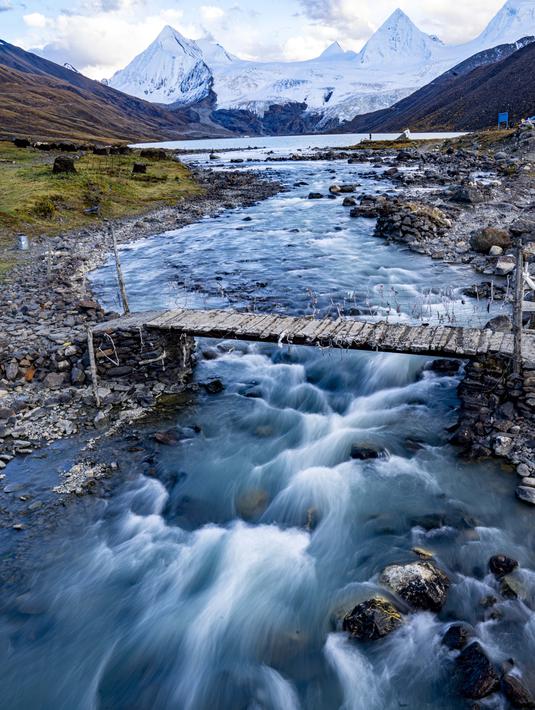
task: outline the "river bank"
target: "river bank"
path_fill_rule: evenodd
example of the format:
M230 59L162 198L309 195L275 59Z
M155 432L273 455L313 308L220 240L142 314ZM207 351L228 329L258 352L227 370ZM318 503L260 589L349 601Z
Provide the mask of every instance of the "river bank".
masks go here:
M122 407L115 404L98 432L91 417L85 431L9 461L0 497L4 512L0 538L8 581L0 597L0 636L5 639L0 670L4 702L14 710L82 707L203 708L267 707L272 710L388 709L406 707L456 710L483 697L482 706L505 708L508 701L532 704L535 604L533 510L513 498L516 473L492 456L476 462L464 459L448 441L460 418L458 386L465 378L465 365L427 357L199 339L192 382L166 410L141 407L147 415L116 436L99 438L120 418ZM477 325L508 311L504 301L481 301L463 292L487 279L468 264L445 263L375 236L375 220L350 217L343 201L359 193L394 195L403 190L385 175L396 155L376 156L373 161L292 161L275 168L259 158L240 167L243 184L252 185L263 169L286 188L269 199L161 234L158 222L120 252L132 311L216 307L314 317L347 317L413 323ZM109 259L85 277L107 318L118 304L114 267ZM57 496L51 489L79 492L103 475L92 496ZM353 194L328 189L354 184ZM102 398L125 394L121 384ZM57 417L64 406L56 401L51 414ZM223 158L217 174L233 167ZM217 395L201 385L212 382Z
M27 258L9 272L0 294L0 476L16 455L23 456L55 440L89 429L108 433L143 416L164 388L156 383L129 385L120 380L108 384L98 393L104 405L97 409L90 379L87 343L87 328L118 314L105 311L95 300L86 276L109 256L112 245L108 225L95 228L86 228L58 236L34 240ZM114 221L113 226L118 244L126 244L151 234L179 228L208 216L213 216L223 210L246 206L275 194L281 188L276 182L249 175L234 173L216 174L200 170L195 176L201 191L172 207L161 208L143 216ZM183 390L184 383L177 383L173 391ZM117 418L111 416L112 411L120 413Z
M89 429L106 434L145 415L162 393L176 394L187 384L181 380L172 385L130 383L121 378L101 385L98 395L104 406L97 408L90 380L86 327L116 316L114 312L105 312L94 298L86 276L109 255L110 239L106 229L85 229L59 237L44 239L32 246L31 258L12 272L7 289L3 289L1 325L5 334L0 343L0 404L0 467L3 471L15 455L26 455L44 444ZM510 237L506 228L530 208L531 176L524 168L530 157L516 136L494 147L486 142L484 152L475 136L468 149L465 137L460 143L412 142L404 149L381 144L379 151L362 147L350 154L349 164L356 160L377 169L369 177L380 182L386 179L397 186L397 193L354 196L356 187L332 184L327 195L333 199L344 197L344 208L351 207L351 216L377 219L376 236L399 241L412 250L449 263L470 263L477 272L505 278L511 272ZM226 208L246 206L275 194L280 186L251 172L200 171L196 177L203 193L184 200L179 209L165 208L144 217L118 221L113 224L118 242L124 244L167 229L177 229ZM477 413L464 393L470 391L470 387L461 388L462 416L454 442L463 446L467 454L505 456L528 482L534 474L528 442L533 438L528 408L519 412L507 405L511 388L504 387L497 406L511 415L495 428L492 407ZM509 281L499 280L467 289L467 295L491 301L507 300L511 291ZM336 163L348 153L316 151L315 158ZM82 477L73 474L70 490L76 490ZM510 328L502 315L493 327ZM483 232L484 252L478 248L477 235ZM527 400L532 400L532 382L528 380ZM472 370L472 389L479 386ZM476 184L470 181L473 175L481 176ZM488 242L500 239L502 246ZM500 231L490 226L499 223ZM307 159L302 153L294 158ZM488 254L490 248L500 252Z

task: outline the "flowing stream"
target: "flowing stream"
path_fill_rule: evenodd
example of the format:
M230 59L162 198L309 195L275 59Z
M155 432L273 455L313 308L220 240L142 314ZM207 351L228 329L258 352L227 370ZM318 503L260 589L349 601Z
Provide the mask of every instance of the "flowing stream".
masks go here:
M108 454L121 464L110 495L67 506L57 520L9 553L0 538L9 575L0 596L0 704L8 710L318 710L449 709L465 707L452 680L453 656L440 642L448 624L457 619L472 623L483 646L498 664L513 657L520 672L528 674L535 652L535 540L532 510L513 499L514 475L492 462L476 465L463 462L447 441L456 417L458 377L426 370L427 358L199 340L198 382L220 378L226 387L220 395L199 394L144 427L133 442L110 442ZM484 323L489 317L487 305L462 296L462 289L479 280L468 268L442 264L373 238L373 221L350 218L340 199L307 200L308 192L327 192L332 182L359 183L358 192L383 192L394 187L373 177L382 169L348 163L308 162L263 163L267 150L292 150L290 139L270 139L270 146L240 154L252 159L239 169L263 169L289 189L268 201L124 247L121 254L132 307L141 310L187 305L388 318L409 322ZM335 628L339 614L378 591L377 577L386 564L415 560L414 545L431 550L453 581L447 604L440 614L412 613L399 631L373 644L354 644ZM54 471L82 445L65 442L14 466L13 475L33 495L42 494ZM487 560L499 552L515 557L522 565L523 600L502 600ZM96 292L110 308L118 304L111 262L93 275ZM350 459L352 445L376 446L386 454L370 462ZM163 429L176 432L177 445L158 446L150 434ZM218 169L227 169L234 153L224 153ZM493 594L499 601L490 610L481 601ZM191 155L188 161L206 163L209 156ZM488 707L502 707L500 699L490 699Z

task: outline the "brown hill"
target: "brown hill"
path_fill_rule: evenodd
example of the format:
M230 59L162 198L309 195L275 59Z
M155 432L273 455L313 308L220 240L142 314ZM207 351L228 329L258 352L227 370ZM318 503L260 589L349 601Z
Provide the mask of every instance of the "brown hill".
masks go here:
M517 122L521 119L535 114L535 45L533 37L528 37L512 45L503 45L475 55L416 92L387 109L357 116L340 128L338 132L396 132L409 128L415 131L453 131L478 130L497 126L498 112L509 111L511 121Z
M132 97L66 68L0 40L0 138L29 137L44 140L64 138L74 140L99 140L105 142L117 140L133 141L175 139L231 135L225 129L209 121L209 112L202 107L171 111L160 106Z

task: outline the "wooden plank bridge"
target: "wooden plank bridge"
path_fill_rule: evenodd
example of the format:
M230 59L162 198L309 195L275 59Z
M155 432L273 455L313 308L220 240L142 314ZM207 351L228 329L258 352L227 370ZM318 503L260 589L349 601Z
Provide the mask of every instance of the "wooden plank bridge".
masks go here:
M143 329L197 337L240 340L284 344L305 345L345 349L468 359L490 355L513 357L515 350L515 336L511 333L502 333L477 328L427 325L408 325L385 322L369 322L341 318L337 319L316 319L308 317L295 317L272 314L255 314L224 310L202 310L179 309L175 310L129 314L118 319L99 324L93 330L94 334L124 330ZM526 331L524 335L522 345L522 358L524 362L535 363L535 331Z

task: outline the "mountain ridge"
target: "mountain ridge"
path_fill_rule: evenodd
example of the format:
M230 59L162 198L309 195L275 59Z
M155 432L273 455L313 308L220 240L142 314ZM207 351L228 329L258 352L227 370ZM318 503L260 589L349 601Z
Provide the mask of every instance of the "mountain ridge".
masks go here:
M202 107L173 111L128 95L62 66L0 40L0 136L5 138L30 136L43 140L68 138L81 141L92 140L107 142L120 140L133 141L206 137L210 135L230 135L220 124L201 121Z
M529 36L512 44L500 45L492 49L483 51L466 60L390 108L358 116L341 126L336 132L358 133L397 132L409 127L413 130L426 131L450 130L457 131L486 129L496 125L498 113L507 110L513 123L535 113L535 86L525 80L526 74L535 64L535 36Z
M253 62L234 57L212 40L183 40L197 46L208 72L202 76L197 72L197 90L206 96L213 92L215 109L248 111L262 118L272 105L305 104L306 123L310 124L310 115L318 116L312 130L320 131L339 122L350 120L355 116L391 106L474 54L497 45L514 41L530 33L535 34L535 0L508 0L479 36L467 43L459 45L445 45L436 36L423 33L401 9L395 10L369 39L360 52L345 52L338 42L333 43L317 58L299 62ZM111 81L111 85L139 96L178 106L186 105L183 91L179 102L172 97L154 96L151 85L162 78L161 65L151 74L150 67L144 67L134 88ZM132 61L142 64L146 50ZM179 87L181 77L175 76L174 84ZM169 60L161 56L160 65ZM122 72L129 72L130 64ZM498 40L501 34L507 39Z

